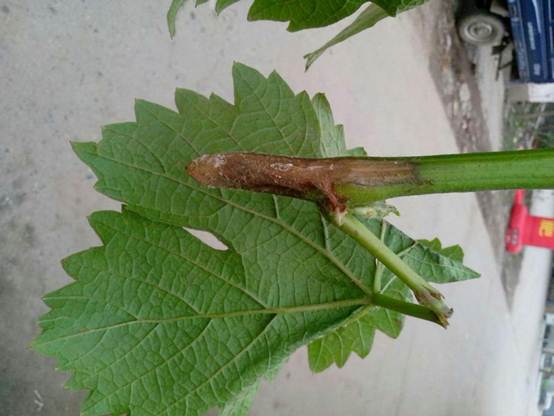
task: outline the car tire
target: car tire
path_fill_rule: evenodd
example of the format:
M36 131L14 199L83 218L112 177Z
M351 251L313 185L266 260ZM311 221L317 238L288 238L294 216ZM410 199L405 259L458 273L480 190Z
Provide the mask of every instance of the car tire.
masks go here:
M501 18L493 14L483 11L478 11L462 16L457 23L457 27L460 38L466 43L477 46L491 46L499 44L505 33L505 25Z

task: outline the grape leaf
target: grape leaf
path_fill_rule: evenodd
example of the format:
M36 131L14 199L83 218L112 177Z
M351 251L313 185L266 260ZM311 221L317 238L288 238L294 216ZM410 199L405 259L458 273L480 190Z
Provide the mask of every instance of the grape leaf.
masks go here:
M459 262L463 262L464 254L463 249L459 245L455 245L443 248L441 242L436 238L432 240L419 240L418 242L423 245L428 247L432 250L441 254L451 259Z
M305 69L308 70L315 61L326 51L330 48L365 30L370 28L388 16L387 12L375 4L371 4L358 15L354 21L347 26L331 39L315 51L305 55L304 57L306 60Z
M286 30L293 31L328 26L352 14L369 0L335 0L329 1L307 0L289 0L285 2L281 0L255 0L249 11L248 20L268 20L290 22Z
M420 5L428 0L407 0L403 1L391 0L375 0L361 12L352 23L347 26L336 35L318 49L304 56L306 61L305 68L307 71L319 57L331 47L343 42L353 36L374 26L382 20L389 16L395 16L400 13Z
M64 261L64 268L75 282L44 297L51 310L39 321L43 331L34 343L35 349L58 358L60 369L72 372L68 387L90 390L81 410L84 415L124 414L137 415L198 415L215 406L230 414L244 414L259 379L273 372L291 352L341 326L367 305L379 275L383 292L405 299L407 289L385 269L378 273L375 259L362 247L324 219L315 203L273 195L203 187L185 173L185 165L202 154L236 150L311 157L337 156L353 153L346 150L342 127L335 126L329 105L322 94L311 99L305 92L296 95L275 72L267 77L239 63L232 68L235 91L234 105L213 94L209 99L189 90L176 90L177 112L145 101L136 101L136 123L122 123L104 127L100 143L74 143L75 152L98 175L97 190L127 205L123 213L103 212L93 214L89 220L104 245L73 255ZM440 281L443 268L436 266L438 254L417 243L405 257L407 262L425 262L429 280ZM391 226L384 227L374 219L366 224L398 253L415 243ZM371 314L374 327L394 336L400 329L398 314L376 307ZM195 239L184 227L209 231L227 245L226 251L216 250ZM460 264L446 262L452 269L447 280L475 277Z
M316 0L255 0L249 10L248 19L252 21L259 20L265 20L289 22L288 31L296 31L311 28L323 27L337 22L355 13L362 5L370 2L370 0L335 0L323 2ZM422 4L427 0L376 0L372 2L391 16ZM186 0L173 0L168 13L168 22L172 35L175 31L175 22L178 11L184 6ZM218 13L240 0L217 0L215 8ZM195 5L198 6L207 2L207 0L196 0Z
M323 371L333 364L343 367L351 353L354 352L364 359L370 352L374 335L374 329L378 329L391 337L396 338L400 333L404 318L402 314L382 308L368 306L358 311L355 316L351 317L339 328L310 343L308 349L310 368L315 372ZM366 225L377 235L381 235L381 240L394 251L414 270L430 281L437 283L449 283L478 277L477 273L463 266L463 252L458 245L442 249L439 239L414 241L399 230L384 221L366 221ZM374 287L375 292L408 301L412 298L410 291L398 278L376 261L374 276L374 282L379 279L381 288Z
M218 0L216 1L216 5L215 7L218 14L220 13L226 8L239 1L241 0Z
M312 28L319 28L333 24L353 14L363 5L370 2L369 0L334 0L330 1L312 0L255 0L249 10L248 19L252 21L261 20L267 20L289 22L287 30L296 31ZM359 14L357 18L339 33L317 50L305 56L307 69L329 48L363 31L372 27L387 16L393 16L422 4L428 0L375 0ZM174 37L176 29L176 18L178 10L184 6L186 0L173 0L167 15L168 25L171 37ZM217 14L240 0L216 0L216 7ZM207 0L196 0L196 6L207 2Z
M375 0L371 2L377 5L383 9L391 16L395 16L399 13L421 5L428 0Z
M186 0L173 0L168 11L167 16L167 22L169 31L172 38L176 35L176 20L177 14L180 8L184 5Z
M336 330L328 333L321 338L316 340L309 344L308 349L308 354L310 369L315 372L320 372L328 368L334 363L341 369L344 365L353 351L363 358L369 354L373 341L376 328L371 318L370 307L360 309L360 315L357 314Z
M288 31L295 31L310 28L327 26L340 20L352 14L363 4L370 0L336 0L325 2L314 0L289 0L285 2L281 0L255 0L249 10L248 19L252 21L259 20L268 20L289 22ZM184 6L186 0L173 0L168 13L168 22L172 36L175 34L175 22L178 10ZM216 10L218 13L240 0L216 0ZM196 0L196 6L206 2L205 0Z

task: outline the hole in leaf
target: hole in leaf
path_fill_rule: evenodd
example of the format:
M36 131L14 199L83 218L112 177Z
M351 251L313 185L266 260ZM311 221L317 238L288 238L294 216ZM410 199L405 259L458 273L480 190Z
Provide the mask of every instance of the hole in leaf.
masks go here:
M186 232L187 231L199 239L204 243L210 247L216 250L222 251L226 251L230 248L220 240L213 234L207 231L185 228Z

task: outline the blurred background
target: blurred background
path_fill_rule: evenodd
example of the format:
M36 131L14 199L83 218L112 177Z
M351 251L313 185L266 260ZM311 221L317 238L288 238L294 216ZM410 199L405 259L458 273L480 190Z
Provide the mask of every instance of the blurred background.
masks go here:
M67 375L55 371L55 361L34 353L27 347L37 332L36 318L47 310L40 296L69 282L60 265L60 258L100 243L85 220L93 210L118 209L118 205L93 190L94 175L71 151L69 140L98 140L102 125L133 119L133 99L144 98L172 108L175 87L183 87L232 99L231 66L235 60L267 73L276 69L295 91L326 92L337 121L344 124L349 147L364 146L372 156L417 155L554 146L554 98L550 76L547 8L534 15L516 1L475 3L435 0L379 25L330 50L305 74L302 56L320 46L352 18L326 29L287 33L283 23L245 21L250 1L238 2L217 17L211 7L194 8L189 3L179 15L176 39L169 39L165 17L170 1L124 0L0 0L0 415L15 416L43 415L54 416L77 415L82 394L63 389ZM363 361L353 356L343 369L333 368L316 376L309 371L305 348L294 354L275 380L264 384L252 410L252 415L428 415L539 415L549 408L554 387L554 333L550 329L554 290L548 288L552 274L551 249L528 246L516 254L505 252L505 235L515 192L513 191L402 198L393 201L403 215L391 221L416 238L440 238L445 245L462 244L468 266L482 273L482 279L441 288L456 311L447 332L409 318L398 341L378 334L371 354ZM554 217L553 191L528 192L523 200L535 216ZM519 30L530 22L543 29L529 32Z

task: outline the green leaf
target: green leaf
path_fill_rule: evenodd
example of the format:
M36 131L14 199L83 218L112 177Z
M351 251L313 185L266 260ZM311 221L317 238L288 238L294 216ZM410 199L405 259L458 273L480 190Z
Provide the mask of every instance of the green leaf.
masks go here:
M268 20L289 22L288 31L296 31L309 28L313 28L326 26L336 22L352 14L369 0L334 0L330 1L312 0L289 0L285 2L281 0L256 0L251 7L248 16L249 20Z
M464 257L464 253L462 248L458 245L454 245L449 247L442 248L441 242L436 238L432 240L418 240L419 243L423 245L428 247L434 251L439 253L451 259L459 262L463 262Z
M305 68L307 71L321 55L331 47L336 45L363 31L372 27L379 22L389 16L395 16L400 13L422 4L427 0L406 0L402 1L394 0L378 0L373 2L360 13L357 18L340 32L318 49L304 56L306 60Z
M353 14L364 4L370 0L335 0L331 1L311 0L289 0L285 2L281 0L255 0L249 10L248 19L252 21L261 20L267 20L289 22L288 31L296 31L327 26L337 22ZM395 16L399 13L423 4L426 0L378 0L373 2L358 15L356 19L320 48L315 51L304 56L306 60L306 71L329 48L348 39L362 31L370 28L388 16ZM186 0L173 0L167 15L168 25L171 37L175 35L175 24L177 12L184 4ZM217 0L215 8L218 14L225 9L240 0ZM208 0L197 0L196 5L204 4Z
M74 283L46 296L44 300L53 309L40 320L43 332L33 346L40 352L58 357L60 369L73 371L71 386L92 390L83 405L82 415L95 415L129 412L133 415L152 414L200 414L213 406L223 406L241 392L306 341L346 318L360 303L352 297L320 304L321 296L310 293L317 285L301 287L290 297L274 283L265 296L259 282L245 269L241 256L231 250L219 251L209 248L182 228L153 222L132 213L99 212L92 215L89 221L102 240L104 246L73 255L64 261L64 269L75 279ZM340 285L328 284L324 291L340 290Z
M369 354L373 340L374 334L373 328L378 329L391 337L396 338L400 333L403 323L403 314L382 308L366 307L359 311L356 316L350 318L338 329L309 344L308 352L310 367L315 372L323 371L334 363L340 368L344 365L352 352L363 358ZM435 239L431 241L424 240L414 241L393 226L383 221L365 220L366 224L376 235L380 235L383 242L396 253L415 271L430 281L437 283L446 283L476 278L478 274L462 265L463 253L459 256L461 249L458 245L443 249L439 240ZM405 301L410 301L412 297L411 292L407 288L398 278L376 261L375 270L373 279L374 283L379 282L378 287L374 287L374 291Z
M296 31L311 28L323 27L337 22L353 14L364 4L370 0L334 0L330 1L310 0L289 0L285 2L281 0L255 0L249 10L248 19L253 21L258 20L267 20L289 22L288 31ZM427 0L378 0L373 2L389 15L394 16L398 13L419 5ZM186 0L173 0L168 13L168 24L173 38L175 31L175 21L177 13L184 4ZM240 0L217 0L215 9L218 13ZM204 4L208 0L197 0L196 5Z
M96 189L128 204L128 208L154 220L161 220L179 226L171 229L131 214L93 216L91 221L106 247L70 257L68 271L79 281L67 289L85 293L85 299L56 299L60 294L49 295L48 302L53 309L44 322L44 330L35 347L60 359L60 367L75 372L71 386L93 391L84 404L84 415L128 410L140 414L169 408L177 412L190 405L190 414L198 414L212 406L222 406L263 375L269 365L313 337L341 322L355 310L371 284L367 264L372 258L352 240L324 221L316 205L305 201L246 192L203 188L184 173L187 163L204 153L235 149L298 155L332 156L328 147L320 142L320 124L308 95L303 93L296 96L276 73L266 78L239 63L234 68L235 106L214 95L208 99L188 90L177 90L176 99L180 114L144 101L136 101L137 123L123 123L104 128L101 143L74 144L75 152L94 169L99 179ZM229 253L214 252L188 236L181 226L209 230L229 246ZM192 349L191 365L201 366L201 375L184 365L181 372L172 365L179 355L209 322L213 322L199 344L206 354ZM311 312L243 315L246 308L261 308L257 302L276 310L325 304L345 306ZM192 312L166 291L174 292L199 310L199 319L164 323L172 317ZM199 273L212 267L223 270L232 287L219 286ZM158 392L155 400L139 394L145 379ZM120 326L133 315L146 325ZM142 292L132 286L131 278L147 281ZM218 319L208 314L236 314L240 316ZM121 287L92 290L118 281ZM67 325L47 325L62 316ZM165 237L143 242L139 236L161 236ZM240 339L229 339L231 327ZM184 257L195 260L196 265L187 264ZM133 250L132 241L142 244ZM206 396L207 387L216 391ZM136 371L124 370L136 364ZM77 358L86 350L85 360ZM125 278L115 276L124 271ZM92 285L82 288L80 282ZM156 300L147 297L154 292ZM226 347L231 340L233 349Z
M311 66L326 50L335 45L342 42L366 29L370 28L388 16L387 12L383 9L375 4L371 4L360 13L355 20L330 40L317 50L304 56L306 60L305 69L308 70Z
M175 37L176 31L176 20L177 14L179 10L184 4L186 0L172 0L170 7L167 14L167 23L171 38Z
M387 12L391 16L395 16L399 13L424 4L428 0L375 0L371 2L379 6Z
M322 150L322 154L328 155L361 157L368 156L364 148L360 147L352 149L347 149L345 141L344 130L343 125L336 125L332 113L331 108L324 94L318 93L313 97L312 102L320 128L320 141Z
M308 352L309 363L312 371L316 372L320 372L326 369L334 363L336 363L337 367L342 368L348 359L352 352L356 352L362 358L366 357L370 352L374 337L375 327L371 319L370 313L367 308L362 308L363 315L351 320L340 328L327 334L323 337L314 341L309 345Z
M218 14L222 12L225 9L233 4L241 0L217 0L216 5L216 11Z
M203 187L186 174L187 163L203 154L236 150L311 157L328 157L346 154L342 128L334 125L330 107L321 94L311 100L305 92L296 95L275 72L267 77L239 63L232 68L235 91L234 105L213 94L209 99L189 90L176 90L177 112L145 101L136 101L136 122L106 126L100 143L74 143L76 154L97 173L96 190L127 204L123 213L103 212L93 214L89 220L104 245L73 255L63 265L75 282L44 297L51 309L40 321L42 332L33 345L38 350L59 359L59 368L73 373L67 387L91 391L82 408L83 415L128 414L198 415L215 406L230 414L244 414L259 378L268 376L292 351L344 325L369 304L378 277L384 293L403 299L408 297L406 286L384 269L379 272L374 258L362 247L323 218L318 207L311 202L266 194ZM409 249L409 264L434 262L439 255L375 219L365 224L397 252ZM371 309L371 325L360 322L394 336L400 331L401 320L398 313L376 307ZM426 264L431 280L463 279L467 274L461 266L449 259L448 273L439 266ZM212 249L194 237L182 227L210 231L228 247L225 251ZM351 349L363 355L368 348L367 336L375 331L369 328L358 340L351 336Z

